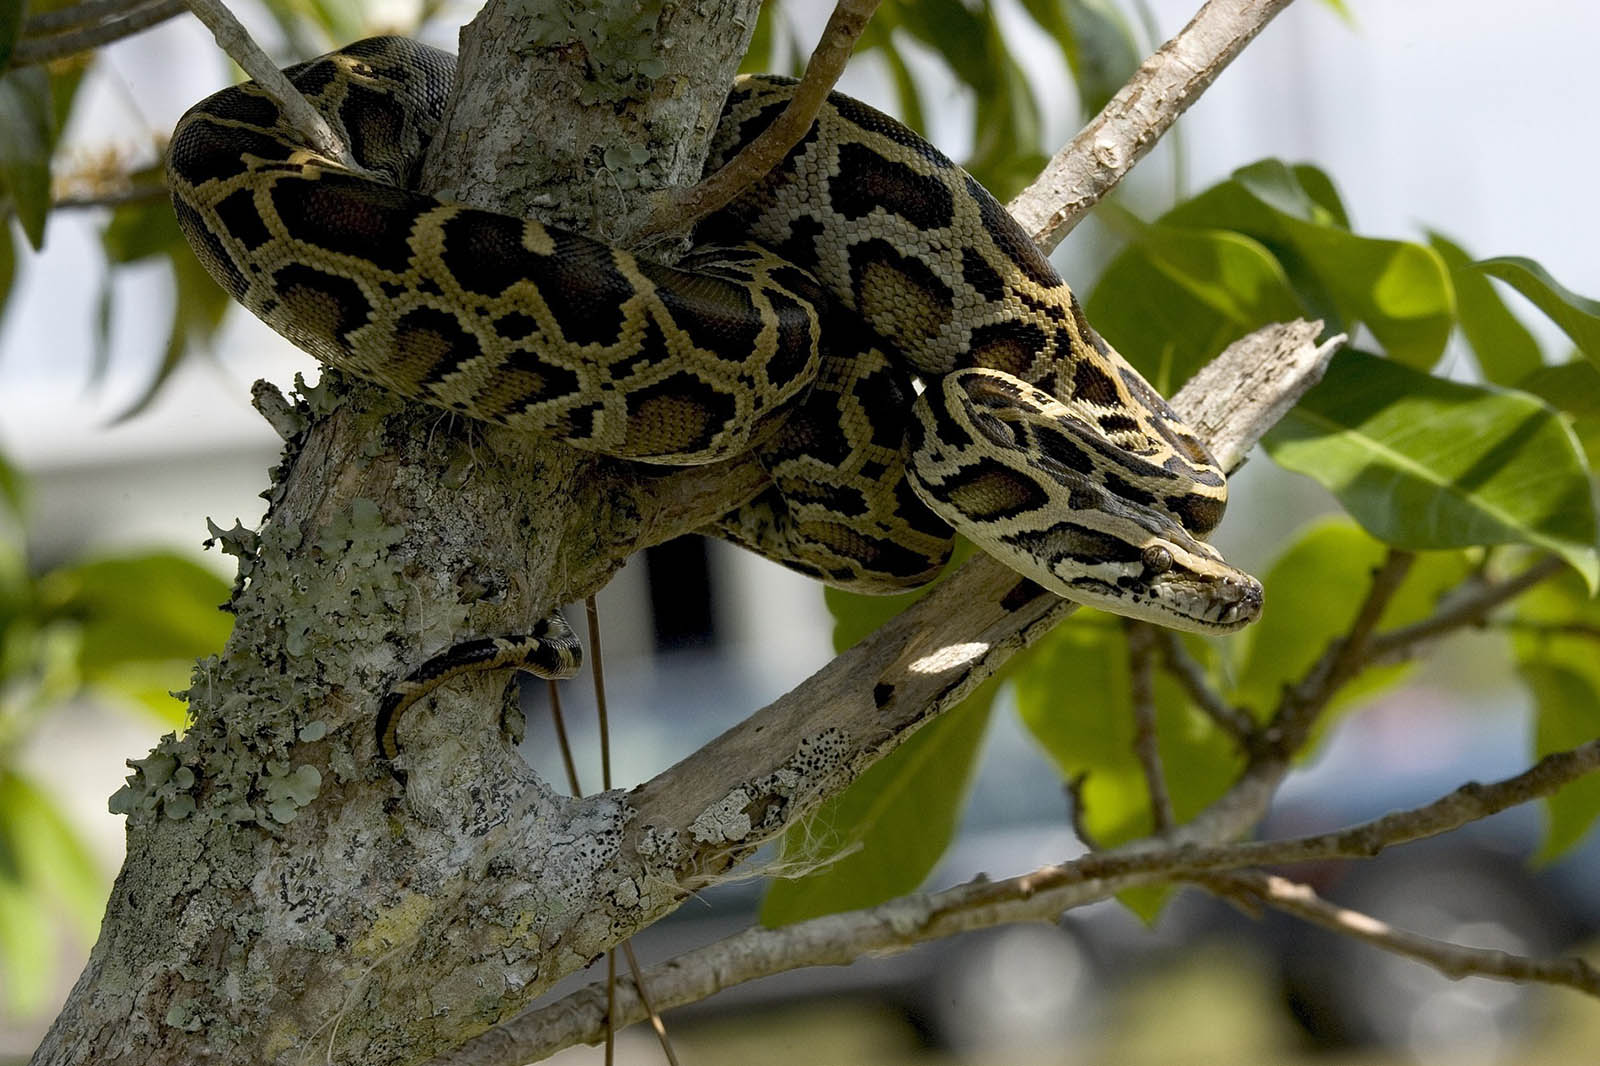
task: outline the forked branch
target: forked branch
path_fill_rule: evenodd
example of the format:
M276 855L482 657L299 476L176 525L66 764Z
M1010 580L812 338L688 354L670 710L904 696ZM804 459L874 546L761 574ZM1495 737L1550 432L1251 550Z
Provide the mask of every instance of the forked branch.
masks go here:
M827 916L776 929L754 928L667 962L645 973L657 1010L694 1002L739 983L805 966L846 964L868 955L892 954L957 931L1015 922L1056 920L1063 911L1105 898L1137 885L1175 879L1237 881L1265 902L1322 924L1327 920L1361 924L1354 914L1313 898L1283 878L1269 880L1253 866L1369 858L1385 848L1450 832L1474 820L1550 794L1575 780L1600 771L1600 740L1548 756L1525 772L1492 784L1466 786L1429 804L1332 833L1285 840L1209 846L1143 842L996 882L976 881L936 893L907 896L873 908ZM542 1058L572 1044L593 1042L603 1033L605 992L592 986L487 1033L448 1061L464 1066L500 1066ZM1600 995L1594 968L1576 959L1541 961L1476 950L1390 930L1390 937L1362 937L1438 966L1453 975L1525 977ZM643 1019L644 1012L630 984L618 988L617 1021L622 1025Z

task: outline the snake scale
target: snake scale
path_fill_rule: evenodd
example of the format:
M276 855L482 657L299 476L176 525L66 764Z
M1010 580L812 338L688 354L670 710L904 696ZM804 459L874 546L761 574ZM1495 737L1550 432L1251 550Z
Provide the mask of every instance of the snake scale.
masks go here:
M432 198L412 189L453 83L454 56L403 38L372 38L288 70L289 77L350 148L359 172L317 154L253 82L226 89L195 105L176 126L167 171L178 221L208 273L251 312L317 359L429 404L622 459L676 465L706 463L753 450L772 485L709 530L794 569L857 592L896 592L930 582L946 563L957 530L1023 576L1068 599L1184 630L1225 633L1259 616L1262 587L1202 540L1221 520L1227 496L1223 471L1167 404L1090 326L1077 299L1021 228L974 179L902 124L854 100L834 93L805 138L771 173L697 228L694 250L671 267L570 231ZM554 615L528 635L458 643L397 684L379 708L379 749L394 756L401 712L440 682L465 670L515 666L547 676L571 676L582 653L566 623ZM707 164L717 168L770 123L790 98L791 80L745 76L731 89Z

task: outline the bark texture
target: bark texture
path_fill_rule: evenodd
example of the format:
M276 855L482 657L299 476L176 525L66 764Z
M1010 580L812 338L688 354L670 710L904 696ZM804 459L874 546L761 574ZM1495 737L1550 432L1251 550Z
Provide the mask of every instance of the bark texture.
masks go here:
M34 1059L35 1063L414 1062L459 1044L664 911L681 895L671 871L647 862L610 884L632 808L615 794L574 803L536 780L495 727L506 676L461 684L405 722L404 790L374 756L374 704L391 683L427 656L468 635L522 631L550 609L596 591L633 550L698 525L761 487L750 465L662 477L552 444L476 427L338 380L308 392L297 413L306 422L274 475L270 516L261 530L218 531L222 548L241 559L235 631L222 655L198 665L190 695L193 726L140 762L113 804L128 813L128 853L89 964ZM755 20L756 0L697 5L572 2L490 5L463 34L461 85L424 181L440 195L514 213L534 213L624 242L653 190L698 179L705 145Z

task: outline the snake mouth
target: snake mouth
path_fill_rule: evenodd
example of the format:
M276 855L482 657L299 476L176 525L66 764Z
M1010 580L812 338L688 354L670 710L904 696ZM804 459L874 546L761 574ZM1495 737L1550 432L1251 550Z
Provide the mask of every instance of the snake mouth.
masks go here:
M1040 583L1063 597L1088 606L1180 631L1216 635L1234 632L1254 622L1261 615L1264 599L1261 583L1239 570L1219 577L1148 584L1128 575L1111 581L1097 576L1077 576Z

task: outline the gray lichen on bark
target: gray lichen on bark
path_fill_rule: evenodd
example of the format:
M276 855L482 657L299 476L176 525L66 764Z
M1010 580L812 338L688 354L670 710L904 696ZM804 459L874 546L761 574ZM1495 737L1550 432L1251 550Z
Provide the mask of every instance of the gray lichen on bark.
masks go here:
M428 655L464 636L524 630L549 609L595 591L635 548L704 520L636 470L558 445L485 429L336 378L302 396L293 414L309 423L277 471L269 517L260 531L216 531L224 549L241 557L235 631L222 655L199 664L189 693L192 727L138 764L115 804L128 814L128 854L90 962L34 1062L301 1062L312 1056L374 1064L415 1061L459 1043L668 908L679 896L677 831L664 826L623 847L633 808L618 794L574 802L539 782L498 733L504 676L464 682L406 719L405 790L374 757L373 709L387 686ZM462 84L427 171L426 185L444 197L563 222L624 242L651 189L694 180L724 93L755 20L756 0L718 4L490 4L464 34ZM710 480L698 484L703 512L724 506ZM746 469L729 491L748 494L760 483Z

